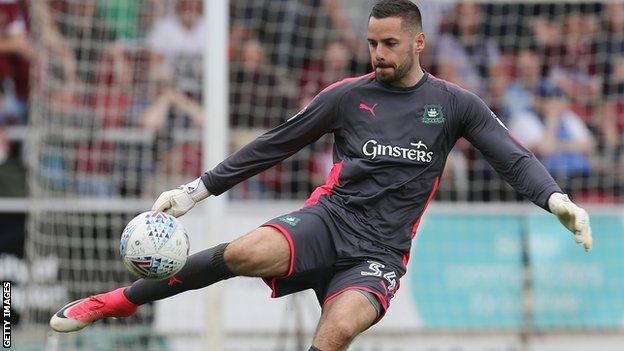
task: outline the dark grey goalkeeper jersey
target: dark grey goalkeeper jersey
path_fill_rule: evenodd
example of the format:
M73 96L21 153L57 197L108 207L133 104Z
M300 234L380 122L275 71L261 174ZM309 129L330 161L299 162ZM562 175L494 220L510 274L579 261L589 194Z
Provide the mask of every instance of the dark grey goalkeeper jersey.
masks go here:
M336 136L333 151L334 166L325 184L316 189L305 205L319 204L352 235L377 244L398 253L408 252L422 214L434 195L448 154L458 139L464 137L480 150L497 172L519 192L546 210L549 195L562 191L533 154L514 140L506 128L479 97L461 88L426 73L417 85L409 88L397 88L377 81L373 73L361 77L345 79L326 88L303 110L283 124L269 131L229 157L202 177L207 188L212 194L219 195L238 183L278 163L330 131Z

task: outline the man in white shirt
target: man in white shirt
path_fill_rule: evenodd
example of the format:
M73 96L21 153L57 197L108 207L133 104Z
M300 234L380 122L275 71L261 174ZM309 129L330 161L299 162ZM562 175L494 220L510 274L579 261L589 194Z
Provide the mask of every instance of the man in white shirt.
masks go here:
M146 42L148 47L156 53L164 56L165 62L170 67L178 55L201 57L203 51L207 30L203 13L201 0L177 0L175 7L175 15L170 15L158 20L147 36Z

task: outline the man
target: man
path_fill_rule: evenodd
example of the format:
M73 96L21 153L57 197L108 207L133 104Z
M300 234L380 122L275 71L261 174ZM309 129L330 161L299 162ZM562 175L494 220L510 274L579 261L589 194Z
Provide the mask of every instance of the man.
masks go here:
M596 152L596 142L589 129L580 117L573 111L568 97L556 86L545 79L538 84L534 91L535 101L531 108L518 112L510 117L509 128L519 141L535 154L547 170L564 188L570 189L570 184L575 184L574 188L578 190L586 187L588 178L595 175L591 160Z
M219 195L237 183L270 167L330 131L335 135L334 157L335 163L326 183L315 190L302 209L270 221L245 236L192 255L171 286L165 281L138 280L131 286L71 303L60 310L50 321L56 331L75 331L103 317L118 317L131 315L139 305L239 275L262 277L272 287L274 297L312 288L323 308L311 350L344 350L356 336L382 318L399 284L399 278L405 273L411 242L427 204L432 200L448 153L458 138L465 137L481 150L504 178L540 206L556 214L574 234L576 241L591 250L592 241L587 213L569 201L535 157L511 138L506 128L477 96L423 72L417 60L425 45L419 8L408 0L383 0L373 7L368 28L368 41L374 72L358 78L347 79L326 88L305 108L285 123L261 136L194 181L178 189L165 192L155 201L154 208L179 217L192 208L195 203L211 195Z
M207 28L203 14L202 0L177 0L175 3L175 14L161 18L156 22L147 35L146 42L148 47L163 58L165 59L165 64L171 68L174 66L176 58L180 56L200 57L204 49L205 35Z

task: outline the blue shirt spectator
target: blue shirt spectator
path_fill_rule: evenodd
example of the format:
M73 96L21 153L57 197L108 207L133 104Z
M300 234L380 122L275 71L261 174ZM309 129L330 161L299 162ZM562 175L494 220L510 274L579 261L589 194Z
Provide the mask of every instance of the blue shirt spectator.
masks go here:
M595 153L595 141L589 130L580 117L571 110L569 101L558 88L547 82L543 82L537 87L537 102L534 110L523 110L512 116L509 125L511 132L527 147L533 151L551 174L558 178L571 178L579 176L588 176L592 171L590 157Z

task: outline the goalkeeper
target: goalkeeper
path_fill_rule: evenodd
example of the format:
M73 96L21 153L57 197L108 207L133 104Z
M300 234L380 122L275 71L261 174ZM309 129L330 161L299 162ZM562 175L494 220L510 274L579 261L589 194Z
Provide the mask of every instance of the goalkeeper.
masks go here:
M434 196L448 154L457 140L463 136L480 150L497 172L520 193L557 217L587 252L593 247L588 213L570 201L532 153L513 139L504 125L476 95L424 72L419 65L419 55L426 46L419 8L408 0L382 0L372 8L368 26L368 43L373 72L361 77L346 79L327 87L306 107L288 121L259 137L195 180L177 189L163 192L152 208L177 216L185 214L198 202L212 195L220 195L236 184L278 163L327 133L334 133L333 166L326 183L315 190L301 209L269 221L246 235L190 256L184 268L168 281L138 280L130 286L70 303L53 316L50 323L54 330L65 332L78 330L101 318L130 316L140 305L237 276L262 277L272 289L273 298L312 288L323 309L310 350L345 350L356 336L380 320L388 308L407 266L411 244L425 209Z

